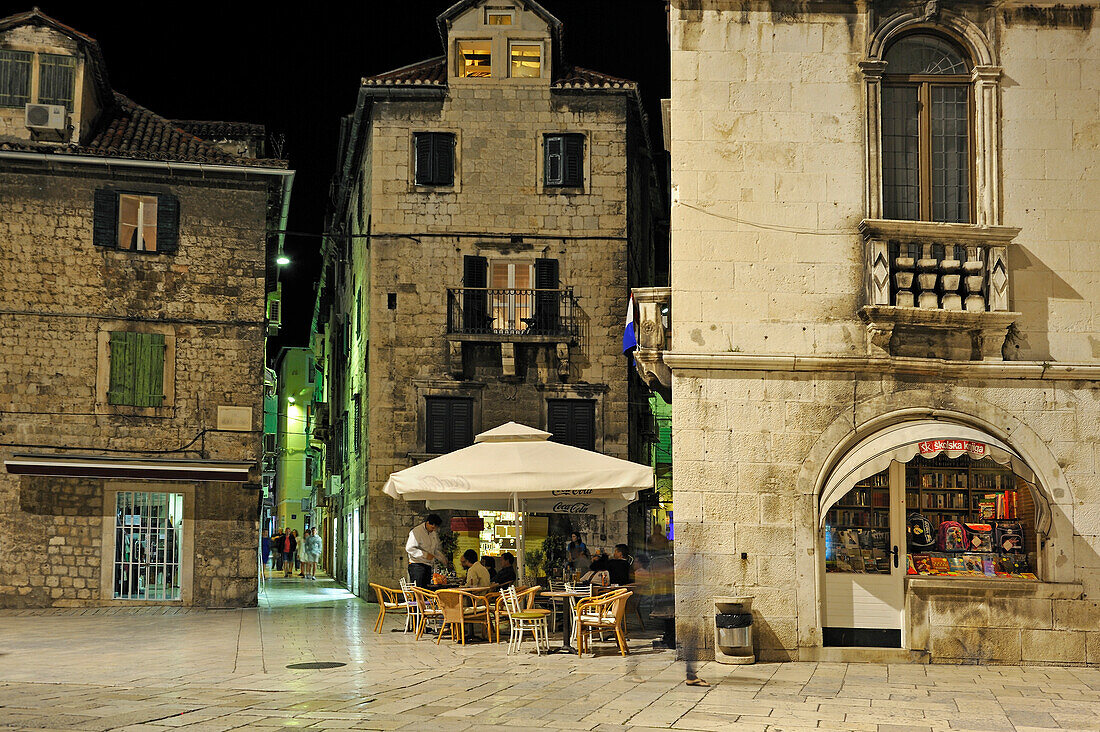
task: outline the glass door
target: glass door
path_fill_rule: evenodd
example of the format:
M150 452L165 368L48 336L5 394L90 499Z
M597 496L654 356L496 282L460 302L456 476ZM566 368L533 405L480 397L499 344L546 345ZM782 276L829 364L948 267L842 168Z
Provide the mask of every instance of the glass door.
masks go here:
M902 647L902 619L904 608L904 578L906 570L904 531L904 464L893 462L891 467L858 483L830 509L826 516L824 532L825 567L825 594L822 616L824 646Z

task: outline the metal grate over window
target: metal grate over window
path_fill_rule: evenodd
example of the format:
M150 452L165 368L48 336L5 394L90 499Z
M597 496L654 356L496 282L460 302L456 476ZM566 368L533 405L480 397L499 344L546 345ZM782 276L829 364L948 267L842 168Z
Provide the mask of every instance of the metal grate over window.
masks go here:
M113 598L125 600L180 600L180 567L183 513L183 495L175 493L129 492L119 491L116 496L115 553Z

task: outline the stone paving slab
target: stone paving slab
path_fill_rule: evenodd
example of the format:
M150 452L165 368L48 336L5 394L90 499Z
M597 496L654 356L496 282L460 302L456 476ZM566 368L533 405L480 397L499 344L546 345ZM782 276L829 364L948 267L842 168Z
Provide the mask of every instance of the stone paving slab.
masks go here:
M752 666L700 665L699 674L713 685L708 688L684 686L684 668L669 651L654 650L647 635L631 628L631 655L623 659L608 643L595 656L535 655L529 642L523 653L508 656L505 645L482 643L462 646L401 633L404 618L388 616L383 634L371 633L376 610L329 581L274 580L261 607L244 610L153 612L148 608L107 612L0 611L0 729L52 730L200 730L277 729L439 730L445 732L539 729L649 732L671 730L946 732L961 730L1100 730L1100 668L944 666L820 663L759 664ZM305 661L334 661L346 665L326 670L292 670L286 665Z

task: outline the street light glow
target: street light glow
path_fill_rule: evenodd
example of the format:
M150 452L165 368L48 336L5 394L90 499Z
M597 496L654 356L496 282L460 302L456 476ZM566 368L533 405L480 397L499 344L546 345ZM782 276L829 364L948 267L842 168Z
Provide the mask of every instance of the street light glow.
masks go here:
M280 255L276 260L277 265L284 266L290 264L290 259L285 255Z

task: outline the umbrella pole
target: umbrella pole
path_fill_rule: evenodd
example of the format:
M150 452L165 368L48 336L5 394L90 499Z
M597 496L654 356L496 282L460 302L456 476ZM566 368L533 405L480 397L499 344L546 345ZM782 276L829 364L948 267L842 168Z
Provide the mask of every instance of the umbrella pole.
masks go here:
M517 586L524 575L524 530L520 509L518 493L513 493L513 504L515 520L517 557L516 556L517 582Z

